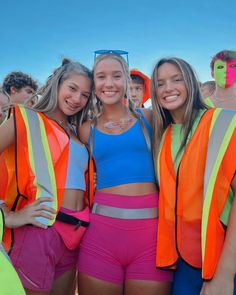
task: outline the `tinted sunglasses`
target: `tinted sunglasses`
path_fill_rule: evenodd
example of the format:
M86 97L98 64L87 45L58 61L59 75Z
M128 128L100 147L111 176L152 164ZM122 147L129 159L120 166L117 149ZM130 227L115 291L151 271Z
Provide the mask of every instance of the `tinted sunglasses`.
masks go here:
M94 61L95 61L97 56L99 55L110 54L108 53L116 55L124 56L124 57L126 61L128 66L129 66L128 51L118 50L112 50L108 49L110 50L98 50L94 51Z

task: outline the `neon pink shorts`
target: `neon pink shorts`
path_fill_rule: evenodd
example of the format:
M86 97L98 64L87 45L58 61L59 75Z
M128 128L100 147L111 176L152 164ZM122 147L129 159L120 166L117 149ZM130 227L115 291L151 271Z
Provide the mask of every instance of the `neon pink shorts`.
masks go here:
M126 280L141 280L164 281L172 281L172 271L157 270L155 266L157 241L156 240L157 234L158 218L146 219L135 219L129 220L107 217L95 214L90 214L90 225L84 236L80 246L80 251L77 265L79 272L96 278L116 284L122 284ZM157 207L158 201L158 197L157 193L143 196L128 196L114 195L97 192L95 196L94 202L105 205L123 208L148 208Z
M12 251L10 257L24 287L30 290L41 292L51 291L54 280L61 276L62 274L71 269L76 267L76 262L78 258L78 249L70 250L66 247L57 231L52 227L45 230L34 226L24 226L14 230L14 246Z

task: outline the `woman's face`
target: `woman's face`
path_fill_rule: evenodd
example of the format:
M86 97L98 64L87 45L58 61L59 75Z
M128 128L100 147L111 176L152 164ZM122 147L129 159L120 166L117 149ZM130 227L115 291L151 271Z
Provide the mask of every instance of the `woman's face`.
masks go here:
M65 80L60 84L58 92L58 107L59 111L63 113L64 115L69 116L75 115L77 113L85 107L88 101L91 91L91 80L87 77L83 75L75 73L73 73Z
M94 70L94 76L95 92L97 96L103 104L111 105L123 102L126 90L126 82L125 77L122 66L119 61L111 58L106 58L108 59L101 60L96 66Z
M161 107L169 111L172 117L175 122L182 122L183 115L185 111L186 107L188 94L186 86L183 77L182 73L178 67L170 63L165 62L157 69L156 94L158 101Z

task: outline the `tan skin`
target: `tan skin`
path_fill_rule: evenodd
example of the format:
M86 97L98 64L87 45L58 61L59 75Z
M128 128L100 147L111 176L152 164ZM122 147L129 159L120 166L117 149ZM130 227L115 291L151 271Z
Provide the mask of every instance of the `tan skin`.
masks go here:
M59 107L52 113L48 114L47 116L54 120L63 121L62 127L67 127L67 116L72 114L69 112L75 113L82 109L86 105L90 92L91 83L89 78L76 74L71 74L62 84L59 89L58 96L58 103ZM43 202L50 201L50 198L46 198L42 197L17 212L9 212L9 209L4 205L0 206L3 208L5 216L5 223L7 227L15 228L27 224L31 224L38 227L46 229L46 226L36 221L35 217L41 216L49 219L53 219L53 215L57 213L50 207L43 205ZM63 274L54 282L52 290L49 292L35 292L31 290L25 290L27 295L57 295L74 294L75 277L76 271L75 269L71 269ZM64 195L61 206L68 209L80 211L84 206L84 191L75 189L66 189ZM8 147L14 143L14 127L13 116L0 127L0 137L5 139L0 141L0 154ZM70 134L71 139L76 141L81 144L73 133ZM68 100L70 104L69 110L67 104Z
M94 72L95 88L97 96L100 98L103 104L103 111L97 122L96 128L104 133L111 134L120 134L131 128L137 119L132 116L123 103L123 99L125 90L124 74L119 62L112 59L107 59L98 63L102 66L100 69L99 65ZM78 286L80 295L119 295L124 294L129 295L136 294L155 295L153 294L166 295L170 294L171 283L167 282L163 282L139 280L126 280L123 285L118 285L108 282L83 274L79 274L79 281ZM157 191L156 183L130 183L97 190L102 192L126 195L140 195L149 194ZM131 122L130 120L122 130L113 129L109 131L104 128L104 123L111 121L116 122L123 118L127 118L128 115L133 117ZM80 127L80 137L83 142L88 143L88 140L90 128L90 123L87 122ZM152 114L151 110L146 109L142 109L143 114L150 123L151 125ZM101 89L99 90L98 82L96 78L97 74L101 74L106 84L101 83ZM114 92L114 95L110 94L105 95L104 90L108 92Z
M236 271L236 195L236 174L231 183L231 187L234 193L234 199L230 214L229 222L227 229L226 236L221 255L216 271L212 280L204 283L200 295L232 295L234 286L234 278ZM185 113L187 96L184 88L186 88L184 81L181 78L181 71L175 66L166 62L158 68L158 80L160 83L156 92L159 102L165 109L169 110L174 122L179 124L183 124L183 114ZM173 97L173 99L167 99L168 96ZM176 99L174 99L174 95L178 95Z

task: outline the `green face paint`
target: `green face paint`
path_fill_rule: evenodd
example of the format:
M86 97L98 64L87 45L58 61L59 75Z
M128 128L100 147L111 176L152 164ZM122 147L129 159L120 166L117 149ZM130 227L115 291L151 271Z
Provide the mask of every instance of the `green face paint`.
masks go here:
M216 60L214 64L214 75L215 81L218 86L222 88L225 88L226 84L226 67L227 63L221 60Z

